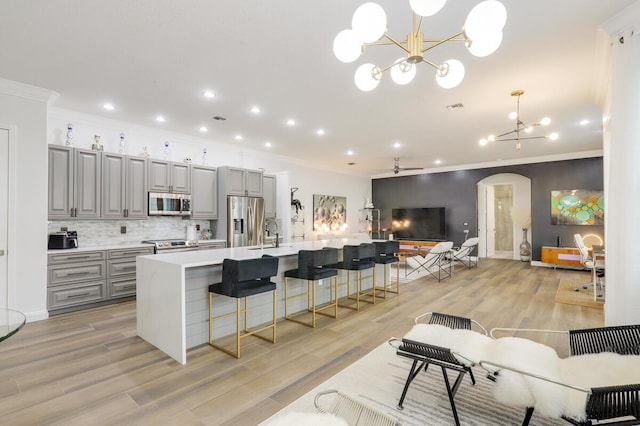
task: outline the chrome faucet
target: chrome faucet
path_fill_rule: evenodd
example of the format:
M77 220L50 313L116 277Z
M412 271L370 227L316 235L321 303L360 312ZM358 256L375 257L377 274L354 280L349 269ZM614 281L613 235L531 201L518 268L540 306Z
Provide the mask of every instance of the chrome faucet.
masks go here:
M277 249L279 246L279 228L277 220L274 218L269 218L265 219L265 231L267 235L271 235L273 232L275 235L275 241L274 245Z

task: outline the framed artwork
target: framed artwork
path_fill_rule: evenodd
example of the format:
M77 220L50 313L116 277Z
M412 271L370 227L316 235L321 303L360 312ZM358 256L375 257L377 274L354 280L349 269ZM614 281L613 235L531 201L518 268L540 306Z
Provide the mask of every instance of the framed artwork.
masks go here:
M323 195L313 194L313 201L314 215L313 226L313 230L322 232L341 231L346 230L346 197L335 196L331 195Z
M604 225L604 199L602 190L553 190L551 193L551 222L555 225Z

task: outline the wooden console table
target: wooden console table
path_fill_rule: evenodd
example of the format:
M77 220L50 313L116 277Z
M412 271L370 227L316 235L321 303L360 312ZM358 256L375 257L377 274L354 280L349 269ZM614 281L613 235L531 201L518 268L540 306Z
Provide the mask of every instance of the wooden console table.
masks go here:
M578 248L572 247L559 247L543 246L541 249L541 262L551 264L555 266L564 266L583 267Z

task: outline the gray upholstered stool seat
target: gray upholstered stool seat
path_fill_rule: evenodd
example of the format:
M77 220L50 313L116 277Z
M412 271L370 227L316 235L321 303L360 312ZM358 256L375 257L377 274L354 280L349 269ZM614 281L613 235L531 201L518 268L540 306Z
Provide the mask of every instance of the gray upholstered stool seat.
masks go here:
M276 343L276 283L271 281L271 277L276 276L278 267L278 258L265 255L261 258L240 260L223 259L222 282L209 285L209 345L238 358L240 357L240 342L242 338L253 335L273 343ZM248 321L248 296L271 292L273 300L273 321L250 331ZM213 322L235 315L236 319L236 348L235 352L214 343L213 332ZM214 294L222 295L236 299L235 312L213 316L213 308ZM272 330L272 337L268 338L255 334L270 329ZM243 321L240 320L243 313ZM244 322L243 327L240 322Z
M333 318L337 318L337 280L338 270L330 266L338 262L339 255L338 249L332 248L326 248L319 250L300 250L298 254L298 268L293 270L285 271L284 275L285 307L285 319L312 327L316 327L316 314L326 315ZM306 295L307 297L307 312L311 313L311 321L307 322L294 317L289 314L289 301ZM328 301L318 306L316 298L317 294L316 288L316 284L321 284L323 279L329 279L329 290ZM293 295L289 295L289 279L294 279L307 280L307 290ZM333 315L322 311L333 309Z

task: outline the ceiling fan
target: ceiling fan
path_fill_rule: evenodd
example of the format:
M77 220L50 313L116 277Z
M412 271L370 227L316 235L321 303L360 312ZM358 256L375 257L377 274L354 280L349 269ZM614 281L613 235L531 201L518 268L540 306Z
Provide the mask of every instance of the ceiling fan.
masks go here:
M395 163L393 169L392 169L394 174L398 174L400 171L415 170L421 170L424 168L422 167L400 167L399 162L400 158L395 156L394 161Z

